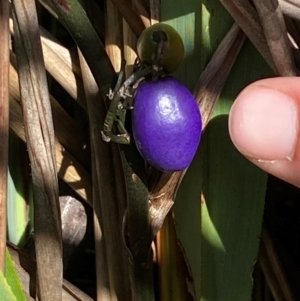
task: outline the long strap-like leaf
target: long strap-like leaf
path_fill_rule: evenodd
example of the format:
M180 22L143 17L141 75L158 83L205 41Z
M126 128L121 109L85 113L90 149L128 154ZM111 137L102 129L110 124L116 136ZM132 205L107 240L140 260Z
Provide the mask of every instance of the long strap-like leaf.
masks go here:
M62 255L61 232L60 212L58 200L58 187L55 152L55 144L53 124L48 90L44 65L35 5L34 1L28 0L17 0L13 2L13 13L15 29L15 37L18 68L19 74L22 105L28 150L30 158L33 184L34 202L35 236L35 241L40 299L49 301L62 299Z

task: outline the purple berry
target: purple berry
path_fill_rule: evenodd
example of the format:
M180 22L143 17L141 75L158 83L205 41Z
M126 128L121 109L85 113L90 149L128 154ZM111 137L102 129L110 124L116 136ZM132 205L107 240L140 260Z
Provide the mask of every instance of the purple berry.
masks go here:
M202 126L202 122L200 112L197 104L194 98L190 92L182 83L170 76L151 81L147 81L140 84L136 92L133 103L133 117L132 121L133 127L133 135L138 149L142 156L152 165L161 170L170 172L182 170L189 166L194 156L200 141Z

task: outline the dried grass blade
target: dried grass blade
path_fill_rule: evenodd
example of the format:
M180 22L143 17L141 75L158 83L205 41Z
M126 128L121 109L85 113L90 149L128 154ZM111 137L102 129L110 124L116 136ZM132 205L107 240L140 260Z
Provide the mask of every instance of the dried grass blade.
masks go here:
M134 50L136 46L137 39L135 34L134 34L126 20L123 19L123 40L124 46L123 44L124 50L124 58L126 62L125 71L125 77L128 78L133 71L133 67L137 56L136 52Z
M120 13L124 18L131 28L138 38L142 32L145 28L145 26L142 21L142 20L134 10L133 12L132 6L127 3L126 1L122 0L112 0L113 4L116 6Z
M292 52L295 60L297 64L295 53L299 51L300 39L297 28L296 29L295 23L291 18L287 17L284 18L286 24L288 35L289 40L291 43L293 47L292 48Z
M78 102L80 106L86 110L86 104L82 81L78 62L77 53L62 46L56 38L55 38L47 31L42 27L40 27L40 31L42 46L43 53L45 64L46 69L55 79L67 92L73 98ZM10 29L12 34L14 34L12 21L11 19L10 25Z
M47 70L57 81L70 95L80 106L86 110L86 103L82 81L79 66L79 64L76 53L62 46L51 34L41 27L40 29L42 45L43 53L45 61L45 66Z
M116 72L120 72L122 58L123 54L122 23L122 19L117 9L111 0L106 0L106 23L105 44L105 48L108 55L113 65Z
M90 158L88 153L85 149L88 142L87 136L83 131L63 108L58 102L57 100L50 95L50 100L53 117L54 128L56 137L62 146L69 150L73 155L87 170L90 166ZM19 103L21 102L20 98L19 87L18 83L19 81L17 73L12 67L10 70L11 72L10 77L12 81L11 85L13 90L14 99ZM15 69L17 65L15 55L11 53L11 63Z
M92 207L91 198L92 193L91 182L91 175L79 164L75 158L56 141L55 146L57 164L58 174L61 178L63 180L81 197ZM10 127L17 136L25 142L26 141L22 117L21 109L18 103L14 99L10 99Z
M278 5L278 1L272 1L268 0L262 1L258 0L254 0L254 5L256 6L264 32L270 51L274 61L276 70L278 75L283 76L297 76L297 71L292 54L291 45L288 39L286 28L282 13Z
M281 9L284 14L294 19L299 21L300 19L300 4L298 0L280 0L278 1Z
M97 300L101 300L105 301L114 300L111 291L111 285L109 277L109 271L108 262L106 258L106 247L104 243L103 230L103 226L99 218L101 215L100 206L98 206L100 199L100 194L98 182L96 165L97 163L95 156L98 154L95 154L93 145L95 142L93 138L93 133L91 136L91 142L92 146L91 150L92 154L92 169L93 195L92 202L93 200L94 228L95 248L96 270L96 284ZM94 99L98 92L98 88L93 79L87 66L85 60L81 56L81 54L79 54L82 67L83 76L84 78L85 91L89 105L90 99Z
M203 127L205 127L211 117L215 105L224 86L226 80L236 59L245 40L245 35L238 25L235 23L229 31L218 47L210 61L202 73L198 81L194 90L194 94L199 104L202 113Z
M92 188L91 187L91 176L83 166L79 163L77 159L72 156L57 140L55 143L56 159L58 174L72 189L90 205L91 205ZM10 100L10 128L25 142L26 142L21 110L20 103L20 97L18 80L18 76L15 69L11 65L10 72L9 82ZM82 141L80 138L78 141ZM74 132L78 133L77 130ZM70 132L74 135L71 130Z
M235 1L227 0L220 0L221 2L245 33L261 54L274 71L275 69L274 63L264 36L264 35L259 19L258 14L248 0L239 0Z
M79 289L71 283L64 279L63 282L63 301L92 301L95 299L93 299L85 293ZM105 301L104 299L103 301Z
M276 301L283 301L287 300L292 301L296 301L296 298L294 296L284 270L278 257L277 251L269 234L266 228L263 228L262 233L260 249L258 260L264 275L266 279L271 291L273 296Z
M10 3L8 0L0 1L0 114L0 137L1 141L0 158L0 269L4 274L5 262L5 258L7 227L6 228L7 220L6 216L7 198L7 183L8 161L8 150L9 112L9 43L10 39L9 28L9 23Z
M94 211L93 210L94 216L93 221L94 227L95 249L96 271L96 284L97 300L109 301L113 299L110 290L109 270L108 263L106 259L106 248L104 243L103 230L103 226L99 218L101 213L97 213L100 207L96 205L93 207ZM99 202L100 198L100 194L98 184L93 185L93 202ZM95 155L92 155L92 171L93 183L98 183L96 170L94 162L96 162Z
M133 0L132 2L134 11L139 15L145 27L149 27L151 25L149 12L148 12L146 7L145 6L142 2L143 1L137 0Z
M58 198L58 188L55 153L55 142L53 124L46 78L46 74L43 60L36 9L34 1L26 0L15 0L13 3L13 16L15 28L15 37L17 58L20 81L21 96L27 144L30 158L33 184L34 206L35 238L35 245L37 261L38 279L40 300L58 300L62 300L62 247L60 213Z
M152 232L154 236L155 236L162 226L166 216L172 207L173 206L177 191L184 174L181 170L180 172L175 172L171 174L164 173L161 176L153 191L151 192L150 199L150 206L149 210Z
M93 163L93 183L95 195L93 199L95 236L96 242L97 269L104 269L97 272L97 300L101 301L112 300L131 300L131 293L128 275L127 252L124 245L122 228L121 227L126 205L126 191L118 146L113 144L108 144L102 140L100 133L106 110L103 101L99 101L100 96L97 92L98 88L83 57L80 54L80 60L85 88L90 122L91 144Z

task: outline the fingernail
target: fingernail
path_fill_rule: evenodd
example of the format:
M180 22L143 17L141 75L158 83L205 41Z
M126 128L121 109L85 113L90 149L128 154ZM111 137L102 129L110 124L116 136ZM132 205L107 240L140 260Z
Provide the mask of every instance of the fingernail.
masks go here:
M262 86L254 86L249 88L238 96L231 109L229 117L229 130L233 142L240 151L245 155L259 160L270 161L286 159L292 160L298 129L298 116L297 107L294 100L287 95L275 90Z

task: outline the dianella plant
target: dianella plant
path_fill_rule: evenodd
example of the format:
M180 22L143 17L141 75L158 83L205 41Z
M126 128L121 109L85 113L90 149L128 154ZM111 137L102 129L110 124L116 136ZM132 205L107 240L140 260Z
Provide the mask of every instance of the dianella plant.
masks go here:
M300 300L298 247L286 247L299 240L295 218L284 210L281 215L292 226L280 228L276 214L277 202L269 202L274 191L284 190L295 196L298 192L266 174L244 158L231 143L228 130L228 114L233 101L241 90L253 81L270 76L298 76L299 12L297 1L201 0L179 1L163 0L80 0L0 0L0 120L2 144L0 151L0 300L19 300L178 301L188 300L207 301L267 301ZM289 237L282 241L276 235L278 229L289 232Z

